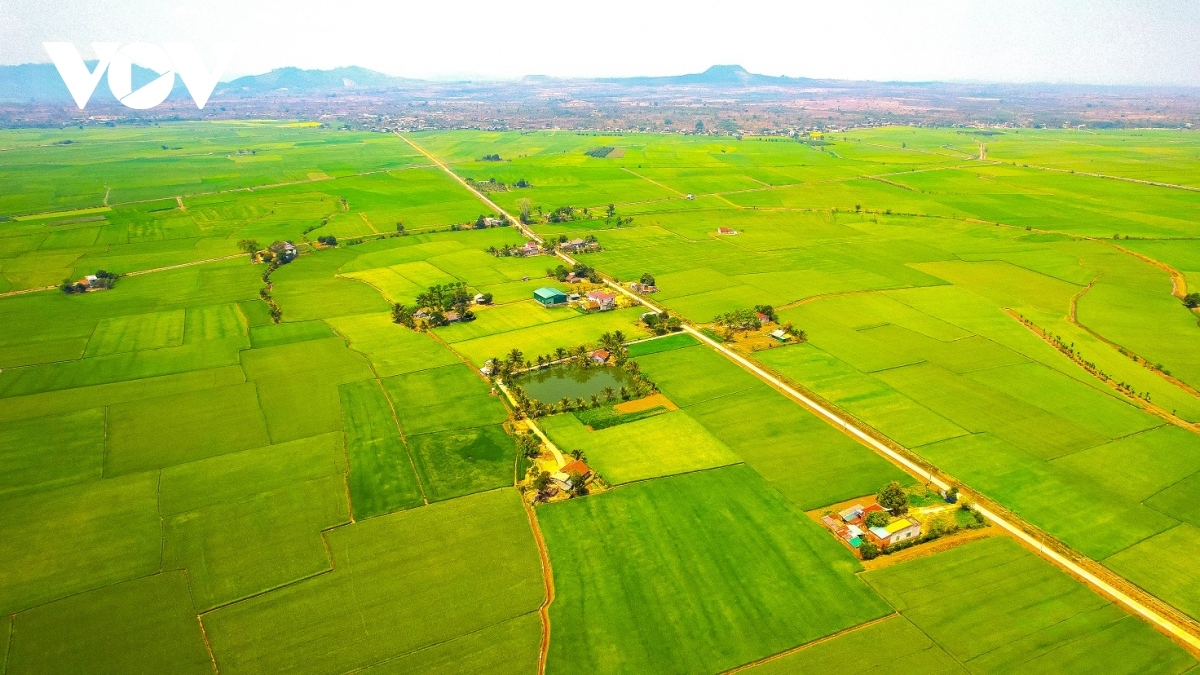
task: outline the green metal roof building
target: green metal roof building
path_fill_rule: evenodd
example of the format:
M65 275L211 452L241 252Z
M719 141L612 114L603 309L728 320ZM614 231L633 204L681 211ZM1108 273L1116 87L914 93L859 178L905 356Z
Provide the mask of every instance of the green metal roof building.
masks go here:
M547 307L567 303L568 299L567 295L563 292L557 289L548 287L544 287L535 290L533 294L536 301Z

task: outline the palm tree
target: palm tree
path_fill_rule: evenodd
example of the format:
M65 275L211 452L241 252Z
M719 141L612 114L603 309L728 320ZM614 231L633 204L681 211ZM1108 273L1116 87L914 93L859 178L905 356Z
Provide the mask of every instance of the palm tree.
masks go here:
M618 345L622 345L627 340L621 331L618 330L613 332L613 338Z
M619 390L619 395L623 400L627 400L629 397L629 392L626 386L622 386Z
M508 356L509 361L515 364L519 364L523 361L524 357L523 353L517 348L513 348L510 352Z
M565 412L569 410L571 405L571 401L568 397L564 397L559 400L558 405L561 411Z
M612 387L606 387L602 391L607 401L611 401L614 397L616 392Z
M560 346L555 349L555 355L557 360L561 360L565 357L567 353L566 349Z
M584 409L586 406L586 402L584 398L580 397L576 399L576 409Z
M599 394L592 394L590 398L590 402L593 407L598 407L600 403Z

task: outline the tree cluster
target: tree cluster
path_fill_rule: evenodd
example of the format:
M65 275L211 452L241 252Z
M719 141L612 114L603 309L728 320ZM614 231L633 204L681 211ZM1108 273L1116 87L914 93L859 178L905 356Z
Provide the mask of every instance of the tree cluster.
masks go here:
M86 283L81 281L76 281L69 278L64 279L60 286L63 293L69 294L82 293L92 289L111 289L115 284L120 275L102 270L98 270L95 274L96 282L90 286Z
M642 274L639 280L640 283L645 286L655 286L656 282L655 277L651 274L647 272Z
M1183 300L1183 304L1190 309L1194 309L1200 306L1200 292L1193 292L1184 296Z
M664 335L669 332L676 332L682 329L682 321L677 317L671 316L666 311L659 313L648 313L642 316L643 323L652 331L657 335Z
M478 161L493 162L498 162L503 161L499 154L488 154L479 159Z
M548 275L552 276L557 280L561 282L565 282L569 274L574 273L576 278L587 278L590 283L601 283L601 279L596 271L592 268L582 263L577 263L569 269L562 265L559 265L553 269L547 269Z
M506 184L493 177L485 181L478 181L469 177L465 179L467 183L478 191L483 193L502 192L507 192L509 188Z
M336 247L338 242L335 236L331 235L324 235L317 238L318 243L331 247Z
M757 315L756 311L749 309L741 309L719 315L714 318L713 322L731 330L740 330L747 331L760 329L762 324Z

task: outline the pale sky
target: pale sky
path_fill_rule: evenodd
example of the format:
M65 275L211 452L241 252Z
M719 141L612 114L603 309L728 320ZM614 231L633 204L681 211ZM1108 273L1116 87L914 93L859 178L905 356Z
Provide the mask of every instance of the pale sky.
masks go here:
M238 49L224 78L289 65L314 69L356 64L393 75L437 79L510 78L537 73L562 77L656 75L698 72L714 64L738 64L762 74L855 79L1200 85L1200 0L961 0L863 0L841 1L764 0L663 2L651 0L607 0L587 2L520 0L397 0L0 0L0 64L48 62L42 41L73 41L87 58L92 41L191 42L203 56L209 43L231 43Z

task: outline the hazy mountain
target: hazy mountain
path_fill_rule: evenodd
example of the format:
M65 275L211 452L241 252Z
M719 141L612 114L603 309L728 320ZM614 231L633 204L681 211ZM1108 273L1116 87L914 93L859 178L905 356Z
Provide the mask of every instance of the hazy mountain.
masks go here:
M309 70L292 67L279 68L260 75L246 76L218 85L214 95L255 95L275 92L290 94L305 94L337 91L350 89L369 90L391 89L408 84L419 84L420 80L388 76L378 72L356 66L351 66L325 70Z
M0 101L12 103L25 103L75 105L54 64L22 64L13 66L0 66ZM132 73L132 84L135 89L153 80L158 76L156 72L134 65ZM116 103L115 99L107 85L106 78L102 78L94 91L90 100L99 103ZM181 80L177 77L170 98L187 97L188 93ZM85 62L89 69L94 69L96 62Z

